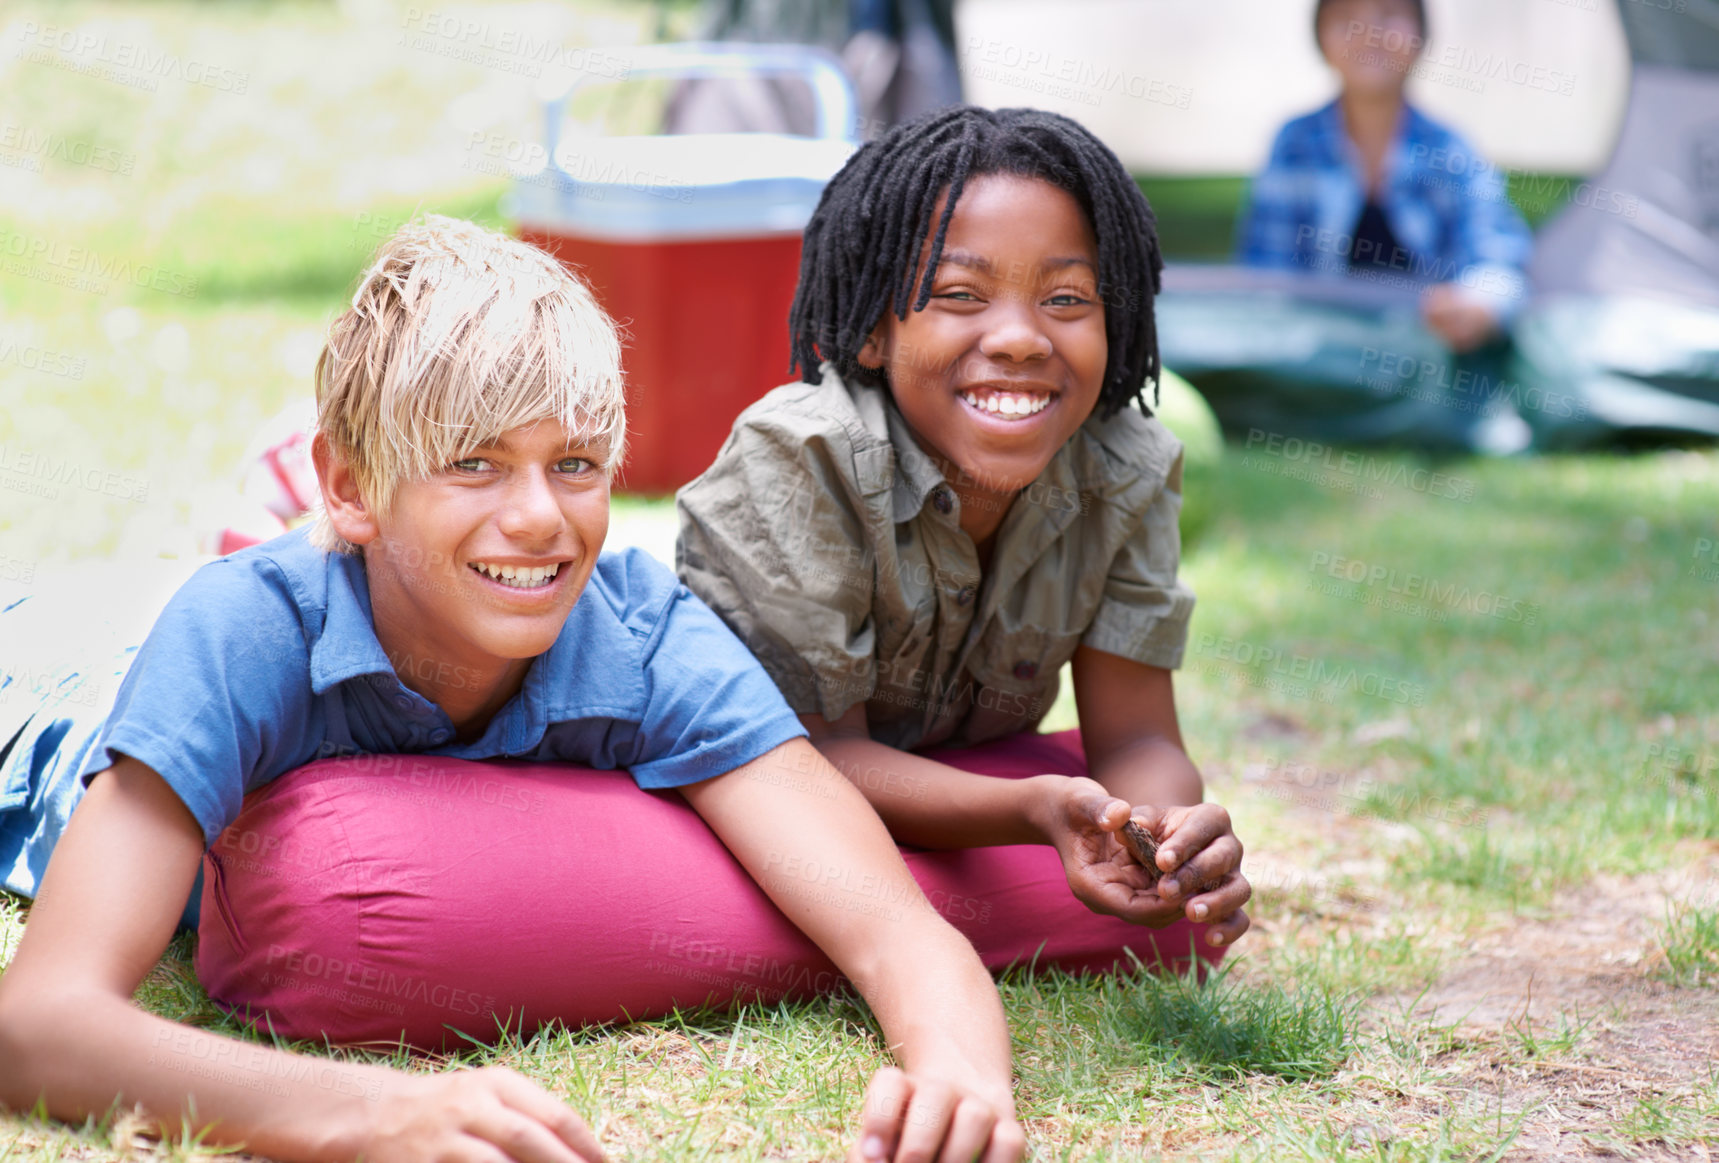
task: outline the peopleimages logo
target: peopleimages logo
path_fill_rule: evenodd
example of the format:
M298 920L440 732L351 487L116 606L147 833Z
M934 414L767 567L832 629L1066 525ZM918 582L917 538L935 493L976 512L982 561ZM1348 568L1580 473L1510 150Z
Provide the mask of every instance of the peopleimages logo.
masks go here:
M134 171L137 154L25 125L8 122L0 126L0 151L38 163L28 167L39 172L39 161L43 159L123 175L130 175Z
M1301 262L1310 270L1343 273L1354 278L1365 278L1389 286L1418 289L1430 283L1453 282L1490 297L1520 300L1525 296L1525 283L1509 268L1487 264L1460 264L1457 260L1430 253L1413 253L1399 246L1387 255L1373 243L1339 230L1303 224L1297 228L1296 247ZM1366 259L1369 265L1351 271L1351 260Z
M1354 558L1316 550L1311 556L1308 568L1310 573L1411 600L1424 600L1435 607L1486 617L1532 626L1539 622L1541 605L1499 593Z
M1689 575L1707 581L1719 581L1719 542L1707 537L1700 537L1695 540L1691 563L1688 568Z
M372 1072L341 1068L335 1063L303 1056L283 1054L261 1046L212 1035L184 1026L157 1030L146 1062L149 1066L239 1086L283 1098L291 1093L290 1085L310 1085L342 1095L374 1102L381 1100L382 1080Z
M1474 500L1476 482L1392 458L1383 458L1257 429L1250 429L1244 447L1243 467L1330 484L1355 492L1362 485L1387 484L1438 497L1466 502ZM1374 488L1367 495L1383 495Z
M1365 346L1354 382L1378 392L1415 399L1463 412L1479 412L1490 406L1506 404L1523 411L1535 411L1554 418L1585 419L1589 411L1586 400L1532 384L1525 390L1519 382L1500 380L1449 361L1429 359L1420 353L1405 353Z
M660 972L666 970L710 986L751 992L760 997L784 998L791 995L831 991L843 980L838 973L766 956L695 937L652 930L648 950L657 957L665 957L691 968L693 972L681 973L659 961L648 967Z
M1485 827L1489 813L1466 799L1426 794L1368 774L1341 772L1286 760L1270 760L1243 777L1258 786L1258 795L1296 805L1359 818L1371 817L1392 820L1421 818L1458 827ZM1250 858L1248 879L1258 886Z
M29 277L42 277L38 270L44 267L72 276L82 276L88 285L80 288L104 294L109 283L120 282L174 296L193 297L197 292L197 278L154 265L105 255L85 247L0 229L0 257L12 272Z
M33 21L23 21L20 37L23 43L18 55L26 55L35 63L49 64L154 92L163 78L235 94L243 94L248 90L249 74L141 44L81 29L39 25Z
M1443 43L1391 27L1353 19L1345 32L1350 41L1378 51L1360 54L1361 63L1376 65L1395 64L1405 49L1412 55L1402 69L1425 81L1458 86L1482 93L1488 79L1566 96L1573 94L1578 76L1549 66L1513 58L1501 51L1475 49L1453 43Z
M1656 742L1648 745L1642 767L1650 782L1670 787L1685 784L1698 793L1703 795L1711 787L1719 787L1719 749L1703 750Z
M1038 48L1022 46L985 37L968 36L960 53L964 67L975 75L996 83L1097 106L1107 93L1183 109L1190 108L1194 90L1142 74Z
M47 375L76 380L83 380L88 364L87 357L47 348L34 344L20 344L12 340L0 340L0 364L8 364Z
M631 70L630 62L599 48L569 47L552 38L450 12L415 7L407 7L401 21L401 44L406 47L525 76L541 77L546 66L610 80L627 80Z
M1205 662L1188 667L1198 673L1210 674L1222 681L1228 678L1256 687L1329 703L1339 694L1357 693L1404 705L1424 706L1428 695L1425 686L1377 671L1363 670L1353 664L1320 658L1224 635L1205 633L1196 638L1195 652Z
M497 998L412 975L396 973L360 963L271 943L264 962L280 980L320 980L389 1000L405 999L459 1014L475 1015L497 1012Z
M141 503L147 501L149 486L147 480L110 470L91 467L46 453L0 444L0 487L57 499L59 486L74 487L120 500Z

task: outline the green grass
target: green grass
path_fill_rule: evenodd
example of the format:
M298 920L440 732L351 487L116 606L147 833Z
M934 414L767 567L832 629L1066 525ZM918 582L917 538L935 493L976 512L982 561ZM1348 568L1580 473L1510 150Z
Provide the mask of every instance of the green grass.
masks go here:
M1719 1116L1719 1103L1715 1102L1712 1090L1709 1086L1706 1093L1690 1097L1642 1096L1624 1115L1617 1128L1617 1140L1623 1145L1645 1144L1662 1145L1668 1148L1686 1148L1712 1145L1712 1121Z
M1468 1120L1445 1113L1432 1124L1403 1128L1361 1120L1346 1125L1328 1118L1313 1126L1276 1120L1243 1157L1263 1160L1332 1161L1351 1163L1489 1163L1503 1159L1519 1133L1521 1120Z
M1201 524L1183 568L1200 599L1177 692L1184 738L1247 847L1255 927L1210 980L1010 973L999 983L1014 1040L1019 1109L1043 1160L1181 1158L1426 1160L1631 1155L1719 1148L1716 1081L1628 1048L1654 1036L1696 1045L1714 1023L1719 921L1710 900L1665 904L1669 885L1706 879L1719 826L1719 588L1689 567L1697 539L1719 537L1719 456L1710 450L1485 462L1386 455L1387 465L1432 466L1473 483L1468 504L1390 486L1367 498L1249 468L1236 448L1186 481ZM181 87L144 101L127 88L20 61L0 77L9 119L134 152L127 176L51 162L0 187L0 229L165 269L197 292L180 296L118 280L98 295L0 271L0 342L33 343L82 359L81 376L54 376L0 358L0 445L126 474L149 486L140 501L72 487L50 496L0 492L0 571L126 553L187 555L215 518L257 427L286 403L306 398L319 335L376 242L410 212L433 209L494 223L505 184L466 166L469 133L531 134L530 82L451 58L390 48L400 13L366 6L77 2L9 12L63 25L122 18L154 44L215 59L252 77L242 117L218 92ZM846 1147L864 1080L887 1059L865 1006L842 996L590 1030L551 1029L451 1059L377 1058L414 1071L496 1062L521 1068L588 1117L617 1158L834 1158ZM1499 619L1451 602L1437 621L1369 605L1363 588L1310 589L1316 554L1351 557L1534 605L1533 622ZM1241 180L1144 179L1172 257L1227 255ZM124 1120L68 1129L0 1115L0 1159L116 1159L132 1137ZM176 1020L257 1039L208 1002L181 937L138 992L141 1006ZM565 19L570 41L612 40L693 12L583 0L578 6L491 9L498 19ZM1512 193L1536 221L1569 195L1567 183L1519 178ZM16 949L24 910L0 895L0 968ZM662 520L663 502L624 498L617 520ZM1487 973L1509 1003L1480 1008L1470 986ZM1580 936L1596 919L1609 926L1605 961ZM1510 965L1537 967L1527 1007ZM1074 725L1068 685L1047 726ZM164 1148L170 1158L208 1154L189 1142ZM1308 788L1284 773L1319 773Z
M1137 176L1137 183L1146 195L1156 214L1163 253L1171 261L1222 262L1234 256L1238 221L1247 196L1248 178L1236 176L1173 177L1161 176ZM1512 172L1509 177L1509 194L1512 202L1532 227L1538 228L1567 203L1583 180L1581 176Z
M1428 1021L1424 996L1457 977L1478 943L1524 924L1576 924L1599 877L1638 889L1696 872L1718 830L1705 785L1662 770L1661 755L1709 755L1718 744L1710 589L1681 565L1719 501L1719 456L1685 453L1448 464L1476 482L1472 506L1402 490L1369 501L1249 472L1232 451L1229 469L1209 477L1211 527L1184 567L1200 599L1189 660L1206 634L1399 672L1427 692L1418 708L1330 684L1325 698L1227 681L1233 666L1185 669L1177 683L1185 736L1260 869L1302 869L1309 875L1259 874L1255 930L1236 949L1226 973L1209 981L1009 975L1001 986L1015 1042L1020 1108L1045 1158L1468 1159L1563 1128L1594 1151L1719 1141L1712 1099L1645 1071L1634 1094L1607 1088L1629 1061L1607 1047L1634 1021L1705 1022L1719 926L1708 906L1644 915L1615 948L1637 948L1641 968L1616 967L1617 1013L1595 1026L1591 998L1558 1003L1558 979L1538 981L1536 1013L1477 1019L1460 1006ZM604 1126L605 1141L629 1158L829 1156L839 1150L865 1075L884 1060L864 1009L848 997L720 1014L704 1012L607 1031L551 1031L469 1060L518 1064ZM1519 593L1542 607L1532 627L1468 613L1434 625L1307 589L1308 560L1323 550ZM155 1012L231 1030L196 987L181 943L140 994ZM1536 1098L1466 1105L1455 1096L1490 1071L1524 1069L1563 1080ZM1301 770L1333 774L1329 800L1288 803L1250 772ZM1611 1111L1603 1132L1570 1116L1562 1093ZM1660 997L1661 1017L1635 1016L1648 997ZM660 502L624 501L623 511L654 512Z
M1222 970L1199 983L1186 976L1149 976L1130 981L1102 983L1100 1012L1114 1024L1139 1055L1190 1071L1195 1077L1223 1079L1249 1074L1272 1075L1296 1082L1332 1076L1348 1056L1356 1026L1354 1001L1317 990L1290 991L1275 983L1246 986L1232 982Z
M195 230L176 231L161 240L157 261L198 281L199 296L224 304L261 300L305 301L320 306L351 292L355 272L370 253L415 213L434 213L468 219L496 229L504 226L494 183L486 183L473 190L377 205L350 215L315 210L272 215L269 205L225 201L208 206L199 214ZM270 227L254 240L249 237L265 219Z
M1719 984L1719 907L1680 903L1670 906L1661 938L1664 957L1663 976L1680 985L1711 988Z

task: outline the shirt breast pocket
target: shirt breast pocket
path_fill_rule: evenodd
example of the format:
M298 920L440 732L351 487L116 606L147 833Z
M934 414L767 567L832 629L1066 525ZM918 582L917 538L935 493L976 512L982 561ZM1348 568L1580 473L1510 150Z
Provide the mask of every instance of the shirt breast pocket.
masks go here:
M969 669L975 680L987 688L1009 693L1029 696L1042 692L1051 686L1063 665L1068 662L1079 643L1079 634L1047 632L1043 627L1029 625L1010 630L994 625L982 641L971 662Z

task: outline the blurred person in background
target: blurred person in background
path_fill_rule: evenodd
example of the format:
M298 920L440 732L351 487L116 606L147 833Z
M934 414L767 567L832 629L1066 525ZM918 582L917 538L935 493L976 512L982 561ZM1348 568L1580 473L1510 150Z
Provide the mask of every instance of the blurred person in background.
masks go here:
M954 0L708 0L699 37L706 40L819 45L837 56L854 86L860 114L859 138L872 139L891 126L933 110L962 102L962 89L955 41ZM761 76L686 79L677 85L666 114L666 132L770 132L812 135L816 122L815 102L801 80Z
M928 112L962 102L962 92L955 45L954 0L849 0L850 37L842 50L843 63L855 83L861 106L863 138L877 137L883 130Z
M1246 265L1373 281L1381 286L1418 289L1422 322L1477 380L1495 383L1506 347L1506 331L1524 298L1533 235L1509 200L1503 175L1459 135L1415 109L1405 98L1405 85L1427 42L1428 25L1423 0L1318 0L1313 21L1321 54L1340 80L1340 94L1325 107L1288 122L1279 132L1264 170L1254 179L1240 229L1239 260ZM1478 443L1492 451L1512 451L1526 440L1526 425L1517 422ZM1480 407L1463 407L1473 425L1480 422Z

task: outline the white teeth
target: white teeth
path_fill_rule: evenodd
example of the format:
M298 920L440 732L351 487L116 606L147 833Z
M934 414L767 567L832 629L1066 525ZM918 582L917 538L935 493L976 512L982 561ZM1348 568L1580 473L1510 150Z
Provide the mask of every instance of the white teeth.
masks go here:
M474 562L471 567L513 588L539 588L556 576L559 570L559 563L542 566L521 567Z
M982 396L971 393L962 393L962 399L978 410L1007 417L1028 416L1043 410L1050 402L1051 397L1013 393L994 393Z

